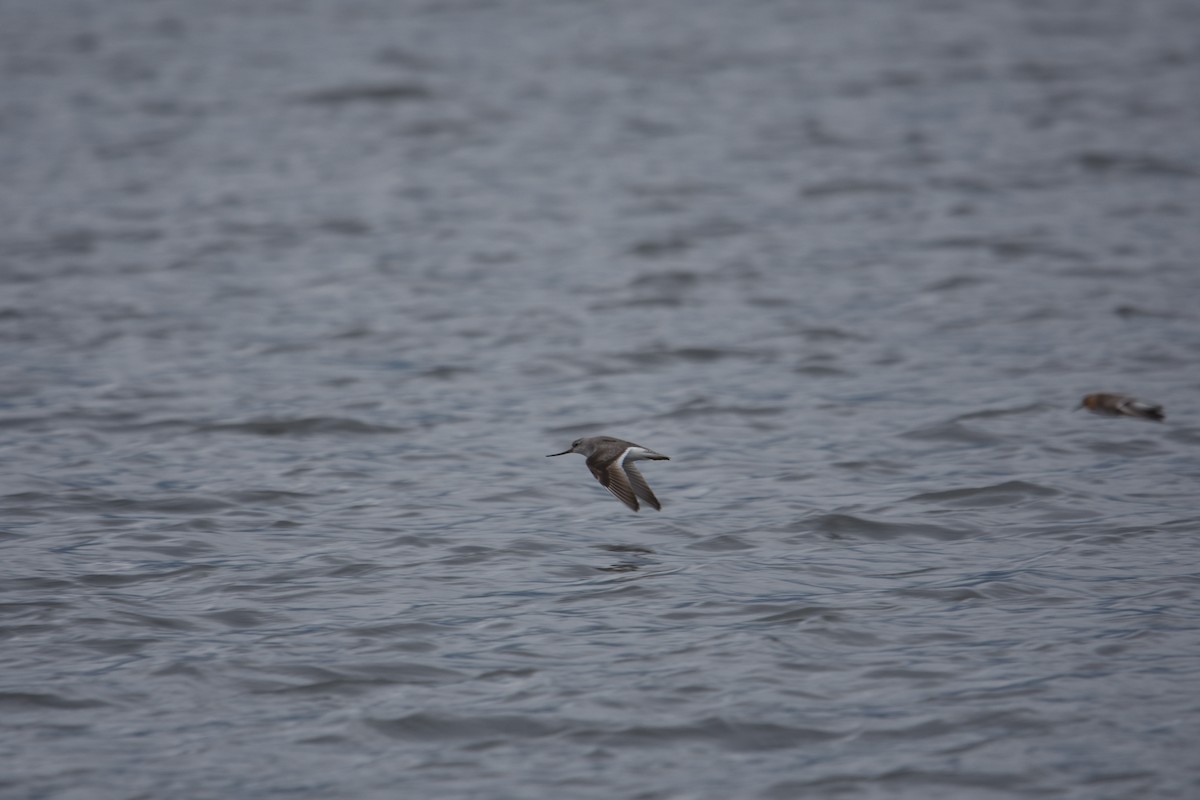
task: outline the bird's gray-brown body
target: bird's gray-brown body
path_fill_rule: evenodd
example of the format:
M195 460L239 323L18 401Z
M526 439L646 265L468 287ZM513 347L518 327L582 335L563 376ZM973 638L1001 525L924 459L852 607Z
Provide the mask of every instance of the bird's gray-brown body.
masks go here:
M654 509L661 510L660 503L633 462L639 460L669 460L669 457L631 442L607 436L597 436L576 439L568 450L547 457L578 453L586 456L586 464L595 478L618 499L635 512L639 511L639 498Z
M1128 416L1159 421L1163 421L1165 417L1162 406L1141 401L1128 396L1116 394L1097 393L1085 396L1081 402L1080 407L1085 408L1094 413L1112 416Z

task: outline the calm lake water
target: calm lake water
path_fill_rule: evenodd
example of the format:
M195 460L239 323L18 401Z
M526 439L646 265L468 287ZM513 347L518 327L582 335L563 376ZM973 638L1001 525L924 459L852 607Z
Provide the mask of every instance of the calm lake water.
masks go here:
M643 800L841 798L1192 798L1200 794L1200 101L1200 6L1191 0L949 3L942 0L348 1L5 0L0 12L0 793L2 798L639 798ZM642 468L665 508L634 515L596 484L581 457L542 458L595 433L626 437L672 457ZM1073 411L1085 392L1123 391L1166 406L1163 424Z

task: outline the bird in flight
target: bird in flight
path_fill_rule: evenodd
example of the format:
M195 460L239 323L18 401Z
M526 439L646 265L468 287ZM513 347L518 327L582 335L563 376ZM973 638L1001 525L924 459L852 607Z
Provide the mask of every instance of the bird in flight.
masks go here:
M595 478L618 499L635 512L639 511L639 499L656 510L661 510L661 504L633 462L640 460L669 460L669 457L631 442L608 436L595 436L576 439L566 451L546 456L551 457L575 453L584 455L589 469Z

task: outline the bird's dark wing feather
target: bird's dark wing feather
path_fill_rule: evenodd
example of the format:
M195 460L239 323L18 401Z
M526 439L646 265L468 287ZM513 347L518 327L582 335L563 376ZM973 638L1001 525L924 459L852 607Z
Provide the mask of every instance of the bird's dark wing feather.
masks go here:
M614 460L605 465L598 464L594 456L588 458L587 464L594 477L609 491L618 499L635 512L639 511L639 506L634 490L621 466L622 457Z
M657 510L661 510L661 505L650 488L642 475L633 462L627 460L624 464L624 471L632 488L634 493L648 504Z

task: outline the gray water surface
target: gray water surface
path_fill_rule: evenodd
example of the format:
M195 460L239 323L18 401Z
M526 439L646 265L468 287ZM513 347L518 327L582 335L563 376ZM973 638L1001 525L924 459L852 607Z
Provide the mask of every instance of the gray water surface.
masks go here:
M4 798L926 798L1191 798L1200 795L1200 263L1200 6L1190 0L949 3L936 0L506 2L9 0L0 4L0 788ZM672 457L642 468L665 508L634 515L604 492L578 457L542 458L594 433L629 438ZM1092 391L1123 391L1166 406L1165 424L1072 411Z

